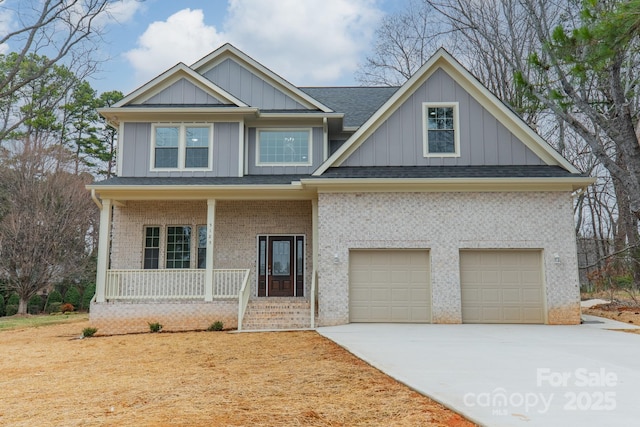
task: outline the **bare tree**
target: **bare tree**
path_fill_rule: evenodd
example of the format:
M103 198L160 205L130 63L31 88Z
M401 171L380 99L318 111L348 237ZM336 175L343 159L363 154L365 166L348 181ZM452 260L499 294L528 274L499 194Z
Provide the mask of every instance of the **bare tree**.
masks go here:
M0 276L5 280L8 290L16 292L20 298L18 314L26 314L28 299L62 278L83 270L90 260L87 238L96 209L84 187L91 180L91 176L77 176L57 168L62 154L60 145L48 145L43 141L23 139L9 149L2 149L0 161L0 183L5 205L4 214L0 222Z
M99 29L95 19L108 12L108 4L117 0L22 0L3 6L4 0L0 0L5 16L10 16L12 24L9 31L0 37L0 45L7 45L14 53L0 56L0 142L29 118L24 115L18 118L12 115L9 106L16 104L15 95L26 86L41 78L57 64L64 63L79 79L83 79L95 69L97 63L90 53L93 48L92 43L99 34ZM43 60L33 62L34 56Z

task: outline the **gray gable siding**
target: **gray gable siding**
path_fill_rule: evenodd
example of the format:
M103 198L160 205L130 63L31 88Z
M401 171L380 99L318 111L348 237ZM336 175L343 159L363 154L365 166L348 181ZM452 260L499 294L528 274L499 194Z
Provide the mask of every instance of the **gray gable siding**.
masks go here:
M369 137L346 159L342 166L436 166L499 165L542 165L546 164L528 148L442 69L438 70L422 85ZM423 157L423 141L422 102L459 102L460 157Z
M256 107L265 110L295 110L306 109L306 107L296 101L231 59L226 59L204 74L204 77L215 83L217 85L252 107Z
M185 78L182 78L149 99L142 104L152 104L156 105L169 104L178 105L182 104L187 105L207 105L224 104L226 103L209 94L204 91Z
M312 127L312 134L311 148L312 158L312 166L256 166L256 153L257 149L256 140L256 128L248 128L248 150L247 154L248 162L248 175L287 175L310 174L319 167L323 160L324 143L323 140L323 129L320 127Z
M122 177L229 177L238 176L239 154L240 123L234 122L215 122L213 133L213 171L191 171L157 172L150 171L151 150L151 123L125 123L123 134L120 141L123 162Z

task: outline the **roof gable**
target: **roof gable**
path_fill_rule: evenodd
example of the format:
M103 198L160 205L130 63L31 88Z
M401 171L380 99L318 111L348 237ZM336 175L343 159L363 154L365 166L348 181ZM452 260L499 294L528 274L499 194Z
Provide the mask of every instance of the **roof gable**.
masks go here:
M252 106L265 109L264 105L253 105L260 102L259 98L265 90L269 92L275 91L273 96L282 98L281 102L273 103L269 101L263 101L268 108L273 104L276 108L282 103L289 105L288 109L302 109L319 110L325 112L332 112L333 110L287 81L233 46L227 43L195 63L190 67L196 72L216 82L220 81L220 86L227 86L227 90L240 98L251 97L256 83L263 82L268 86L256 92L253 104L248 101ZM243 91L243 85L239 84L239 78L244 78L247 83ZM234 71L233 77L237 80L233 81L228 75ZM238 72L245 74L241 77ZM290 99L288 104L286 98ZM237 92L242 92L242 96Z
M572 173L580 173L577 169L566 160L516 114L486 88L444 49L439 49L427 62L356 131L348 141L344 144L319 168L315 171L313 175L321 175L330 167L353 165L359 162L347 160L366 142L369 146L372 135L376 133L396 132L400 136L397 132L404 129L402 123L394 129L383 129L391 123L389 119L407 103L412 101L412 97L416 92L425 87L425 83L441 69L444 73L482 107L495 118L498 123L512 135L517 144L523 145L522 154L530 159L522 164L535 164L558 165ZM421 105L412 108L416 111L421 111ZM422 158L421 150L418 157Z
M231 94L192 70L183 63L178 64L129 94L112 107L117 108L129 105L150 104L154 100L162 99L162 92L171 91L172 86L179 84L184 89L185 84L201 92L198 97L207 96L217 101L217 104L233 105L239 107L247 107L246 104ZM160 102L168 104L170 102Z

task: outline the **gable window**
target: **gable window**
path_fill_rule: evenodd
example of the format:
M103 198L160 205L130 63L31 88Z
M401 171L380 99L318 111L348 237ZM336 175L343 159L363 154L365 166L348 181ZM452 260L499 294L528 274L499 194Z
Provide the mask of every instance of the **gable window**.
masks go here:
M190 268L191 252L191 226L171 226L167 228L166 269L177 268Z
M311 129L292 129L288 130L278 129L257 129L257 149L256 162L259 166L282 165L289 165L308 166L312 164L311 159Z
M458 103L423 103L424 151L424 157L459 157L459 134Z
M159 269L160 231L160 227L154 226L150 227L145 227L145 237L144 258L143 269Z
M212 125L170 125L158 124L153 126L152 157L153 170L179 170L210 169L210 156L212 136Z

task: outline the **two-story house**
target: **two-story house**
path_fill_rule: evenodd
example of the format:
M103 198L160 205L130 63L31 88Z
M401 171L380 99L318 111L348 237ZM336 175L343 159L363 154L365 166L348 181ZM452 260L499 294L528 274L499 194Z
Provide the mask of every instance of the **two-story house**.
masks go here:
M161 322L167 330L204 329L216 320L240 329L300 328L359 322L507 323L577 324L580 320L579 295L572 195L592 182L567 161L445 51L441 49L402 87L296 87L228 43L189 67L180 63L99 113L119 130L118 177L87 186L101 210L97 288L90 319L104 334L148 330L148 322Z

